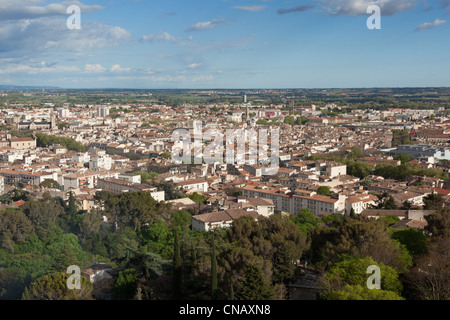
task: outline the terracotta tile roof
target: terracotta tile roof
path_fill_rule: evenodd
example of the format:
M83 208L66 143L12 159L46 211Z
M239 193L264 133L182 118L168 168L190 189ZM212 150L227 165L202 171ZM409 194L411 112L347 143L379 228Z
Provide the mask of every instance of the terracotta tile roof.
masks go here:
M424 229L424 228L427 224L427 222L425 221L414 220L408 219L404 219L400 221L391 226L393 228L398 228L396 229L403 228L407 228Z

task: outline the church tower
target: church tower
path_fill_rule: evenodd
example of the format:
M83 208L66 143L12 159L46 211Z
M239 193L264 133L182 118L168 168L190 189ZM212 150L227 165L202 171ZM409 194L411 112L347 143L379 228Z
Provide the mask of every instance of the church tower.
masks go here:
M53 108L51 111L50 122L50 129L55 129L56 127L56 119Z

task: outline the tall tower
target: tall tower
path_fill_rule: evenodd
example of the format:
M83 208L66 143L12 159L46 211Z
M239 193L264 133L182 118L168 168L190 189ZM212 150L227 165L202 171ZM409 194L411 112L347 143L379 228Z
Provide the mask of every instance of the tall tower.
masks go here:
M53 108L51 111L50 120L50 129L55 129L56 125L56 119Z
M294 115L295 112L294 107L294 99L292 99L290 103L291 115Z

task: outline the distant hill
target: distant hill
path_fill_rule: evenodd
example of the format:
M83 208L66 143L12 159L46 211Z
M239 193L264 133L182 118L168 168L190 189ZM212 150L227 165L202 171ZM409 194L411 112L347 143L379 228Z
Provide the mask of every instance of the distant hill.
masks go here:
M0 90L34 90L53 89L60 89L59 87L45 86L25 86L7 85L0 85Z

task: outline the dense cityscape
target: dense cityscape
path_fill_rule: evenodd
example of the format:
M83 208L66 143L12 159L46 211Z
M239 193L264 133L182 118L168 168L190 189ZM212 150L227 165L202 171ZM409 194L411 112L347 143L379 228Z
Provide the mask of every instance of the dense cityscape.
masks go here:
M450 125L448 89L428 89L356 90L191 90L181 91L59 90L55 89L5 90L1 91L0 190L0 282L2 299L41 299L260 300L412 300L448 299L448 262L450 199ZM183 128L192 133L200 123L203 137L209 129L279 130L279 148L276 161L277 171L269 174L263 170L273 164L249 161L252 144L245 145L242 163L229 158L224 147L215 161L201 161L213 139L201 139L200 160L195 157L194 134L187 137L191 158L181 163L174 161L175 130ZM61 290L70 275L68 266L79 266L81 275L81 290ZM374 265L381 269L381 287L374 289L366 286L367 268ZM376 100L392 100L367 106L368 92ZM239 140L233 140L232 149L237 151Z
M368 315L416 317L419 310L428 313L450 301L450 45L450 0L212 0L208 1L74 0L0 0L0 304L17 317L30 318L39 315L115 318L120 310L128 316L179 318L286 317L364 317Z

